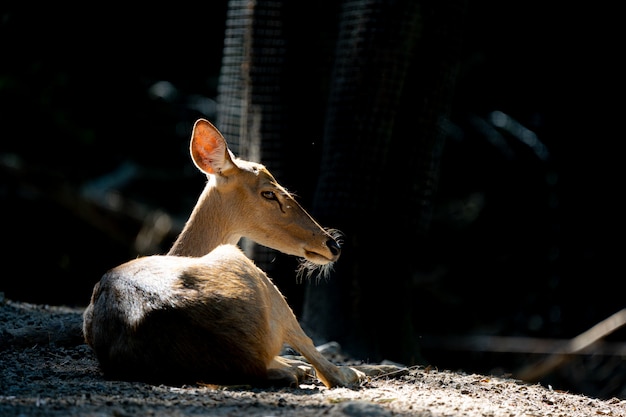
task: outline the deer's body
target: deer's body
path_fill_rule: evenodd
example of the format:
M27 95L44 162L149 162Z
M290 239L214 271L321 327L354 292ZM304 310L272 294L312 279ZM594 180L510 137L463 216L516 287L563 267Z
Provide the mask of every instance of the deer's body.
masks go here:
M108 272L95 289L93 304L85 316L87 326L85 334L97 353L102 370L109 378L130 379L174 383L201 381L221 383L260 382L267 378L267 369L273 359L280 352L284 338L281 321L289 321L288 311L272 311L272 305L280 304L280 294L265 275L234 245L222 245L203 257L152 256L133 260Z
M261 164L234 159L220 133L207 120L199 119L194 126L190 148L193 162L209 179L185 227L167 255L138 258L108 271L94 288L90 304L85 311L83 328L85 339L95 352L105 376L110 378L164 383L205 382L209 383L296 384L309 370L304 363L277 356L285 343L295 349L311 363L318 378L327 386L350 386L360 383L366 375L388 371L389 367L338 367L328 361L317 351L310 338L305 334L283 296L270 280L235 244L243 235L259 243L305 259L308 265L330 265L339 257L340 247L331 234L316 223Z

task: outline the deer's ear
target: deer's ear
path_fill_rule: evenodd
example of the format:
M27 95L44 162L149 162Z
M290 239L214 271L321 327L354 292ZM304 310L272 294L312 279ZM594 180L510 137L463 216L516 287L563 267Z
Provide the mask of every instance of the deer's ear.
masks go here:
M190 151L193 162L203 172L209 174L221 174L230 169L235 167L232 155L227 146L225 139L215 126L205 119L200 119L195 122L193 129L190 147Z

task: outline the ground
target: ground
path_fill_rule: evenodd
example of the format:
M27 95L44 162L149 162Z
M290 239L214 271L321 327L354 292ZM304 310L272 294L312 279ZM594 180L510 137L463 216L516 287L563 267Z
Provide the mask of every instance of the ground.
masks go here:
M412 368L404 375L394 378L385 377L373 379L356 389L337 388L327 389L317 381L311 380L297 388L256 389L248 386L224 387L196 385L190 386L169 386L105 380L100 374L97 363L89 347L84 344L80 332L82 309L27 304L3 299L0 292L0 416L129 416L133 415L186 416L306 416L484 416L567 417L616 416L626 417L626 400L615 399L603 400L558 391L536 384L527 384L519 380L419 367Z

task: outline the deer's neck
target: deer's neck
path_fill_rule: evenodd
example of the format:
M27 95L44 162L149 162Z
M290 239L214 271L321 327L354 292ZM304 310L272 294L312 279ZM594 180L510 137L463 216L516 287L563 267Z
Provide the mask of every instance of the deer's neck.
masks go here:
M170 255L200 257L210 252L221 244L237 244L241 236L233 230L232 212L221 194L209 183L201 195L182 231L167 254Z

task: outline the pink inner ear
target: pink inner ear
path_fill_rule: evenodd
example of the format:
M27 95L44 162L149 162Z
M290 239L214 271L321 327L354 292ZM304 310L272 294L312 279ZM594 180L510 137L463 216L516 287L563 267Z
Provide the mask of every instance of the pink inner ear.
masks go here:
M220 171L224 162L225 149L225 145L218 132L207 122L198 122L194 128L191 153L195 163L202 171L213 174Z

